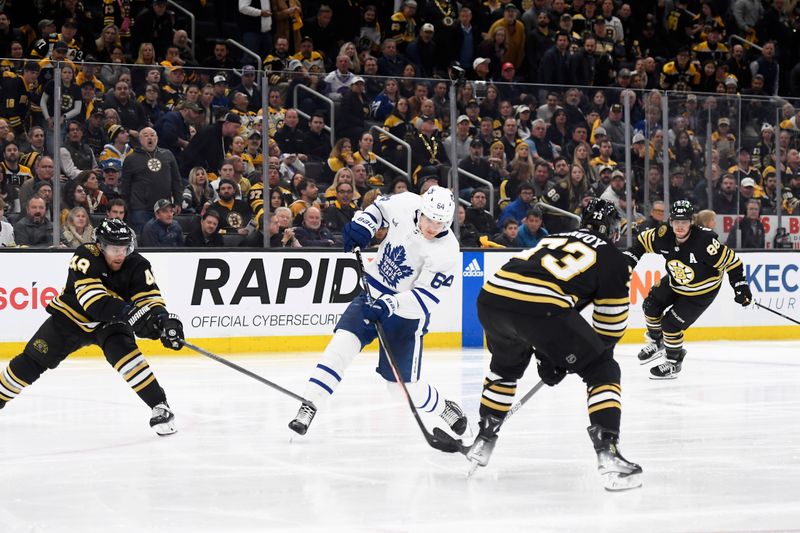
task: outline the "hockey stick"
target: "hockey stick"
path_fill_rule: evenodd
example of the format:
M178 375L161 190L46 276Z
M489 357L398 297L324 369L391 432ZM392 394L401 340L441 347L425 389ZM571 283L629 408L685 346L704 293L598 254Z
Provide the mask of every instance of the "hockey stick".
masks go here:
M278 391L304 403L314 406L313 402L310 401L297 394L290 391L252 372L226 359L212 353L185 340L180 340L182 345L198 353L216 361L250 377Z
M769 307L759 304L761 303L755 302L755 305L758 307L771 312L788 320L796 324L800 325L800 321L798 321L787 316Z
M387 339L385 332L381 323L377 321L374 323L380 343L383 348L396 381L399 385L417 424L428 444L435 449L449 453L459 452L464 453L460 441L453 438L440 429L436 428L433 434L428 431L422 420L399 371L399 367ZM363 287L367 303L371 306L375 301L370 294L368 280L365 271L360 249L357 246L354 250L357 260L357 271Z

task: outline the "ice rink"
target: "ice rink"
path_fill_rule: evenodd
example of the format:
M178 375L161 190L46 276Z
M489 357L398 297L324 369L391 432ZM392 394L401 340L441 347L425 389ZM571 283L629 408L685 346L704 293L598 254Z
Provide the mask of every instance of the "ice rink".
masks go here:
M0 532L82 532L153 531L176 532L306 531L479 531L733 532L800 531L800 343L779 342L689 343L684 369L677 381L653 382L634 358L639 346L619 346L623 393L622 454L644 467L644 488L623 493L604 492L596 471L596 459L586 432L585 390L578 377L570 376L559 387L542 389L504 426L490 464L467 480L465 457L444 454L427 447L405 404L374 373L376 354L364 354L355 361L329 406L319 412L307 436L293 438L287 426L299 403L201 355L184 358L148 357L177 415L178 434L160 439L148 427L149 411L103 360L71 359L46 375L0 412ZM422 375L463 406L475 425L481 384L488 360L484 352L440 352L426 352ZM301 394L316 354L230 357L234 361ZM519 396L538 380L534 368L520 383Z

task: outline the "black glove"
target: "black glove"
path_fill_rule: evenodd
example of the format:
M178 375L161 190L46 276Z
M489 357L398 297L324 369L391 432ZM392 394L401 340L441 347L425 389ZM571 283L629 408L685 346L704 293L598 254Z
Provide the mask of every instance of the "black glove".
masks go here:
M166 312L160 307L153 307L148 304L140 308L134 307L128 312L125 320L132 329L137 337L151 339L157 339L161 336L162 324L161 315Z
M177 315L173 314L168 314L163 320L163 329L160 337L162 344L166 347L177 351L180 350L183 345L184 335L182 324Z
M735 302L745 307L749 305L752 301L752 293L746 280L742 280L735 283L733 287L735 294Z
M541 360L537 359L537 371L542 381L549 386L555 386L563 380L567 373L565 369L554 367L550 361L545 359Z

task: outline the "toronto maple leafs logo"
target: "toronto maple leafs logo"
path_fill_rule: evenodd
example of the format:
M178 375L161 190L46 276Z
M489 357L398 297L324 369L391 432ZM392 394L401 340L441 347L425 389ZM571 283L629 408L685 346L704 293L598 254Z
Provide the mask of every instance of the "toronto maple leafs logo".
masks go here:
M387 284L393 288L397 287L399 281L412 275L413 269L409 266L404 264L406 260L406 253L404 247L401 245L394 247L389 243L387 243L384 252L378 264L378 270L385 282Z

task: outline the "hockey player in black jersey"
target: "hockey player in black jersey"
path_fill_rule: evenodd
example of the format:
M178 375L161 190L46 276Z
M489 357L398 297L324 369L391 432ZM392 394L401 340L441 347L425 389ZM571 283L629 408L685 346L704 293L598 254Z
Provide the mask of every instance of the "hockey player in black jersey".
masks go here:
M680 371L686 351L683 347L684 332L700 317L717 296L723 280L723 274L727 272L729 281L734 290L736 303L746 306L752 301L752 294L744 276L742 263L733 250L718 241L715 232L692 224L693 205L687 200L678 200L672 204L669 221L639 234L630 249L625 252L633 269L644 253L655 253L664 255L669 282L662 280L652 287L643 305L649 343L640 351L638 358L641 364L646 364L666 354L666 361L650 369L650 379L674 379Z
M74 351L89 345L97 345L102 349L106 359L136 393L152 410L150 425L159 436L175 433L174 416L167 403L165 394L136 344L134 334L142 338L161 339L163 346L176 350L181 349L183 337L182 325L177 316L168 313L148 261L134 250L134 232L122 220L106 219L100 223L95 234L96 243L80 245L70 261L66 285L61 294L52 300L46 309L50 316L29 341L21 354L12 359L0 376L0 409L37 380L45 370L55 368Z
M628 315L630 269L626 259L613 243L619 233L620 216L612 203L599 199L592 199L584 211L580 230L543 237L538 246L514 257L486 282L478 296L478 317L485 331L488 349L491 353L490 373L485 377L480 405L480 432L466 456L481 466L486 465L496 442L499 429L512 405L517 385L534 355L538 361L538 373L546 385L555 386L570 372L579 375L587 385L589 426L588 431L598 458L598 467L606 489L619 490L640 487L642 467L624 459L617 449L621 414L620 368L613 357L614 346L624 334ZM591 302L594 306L591 326L580 314L580 310Z

